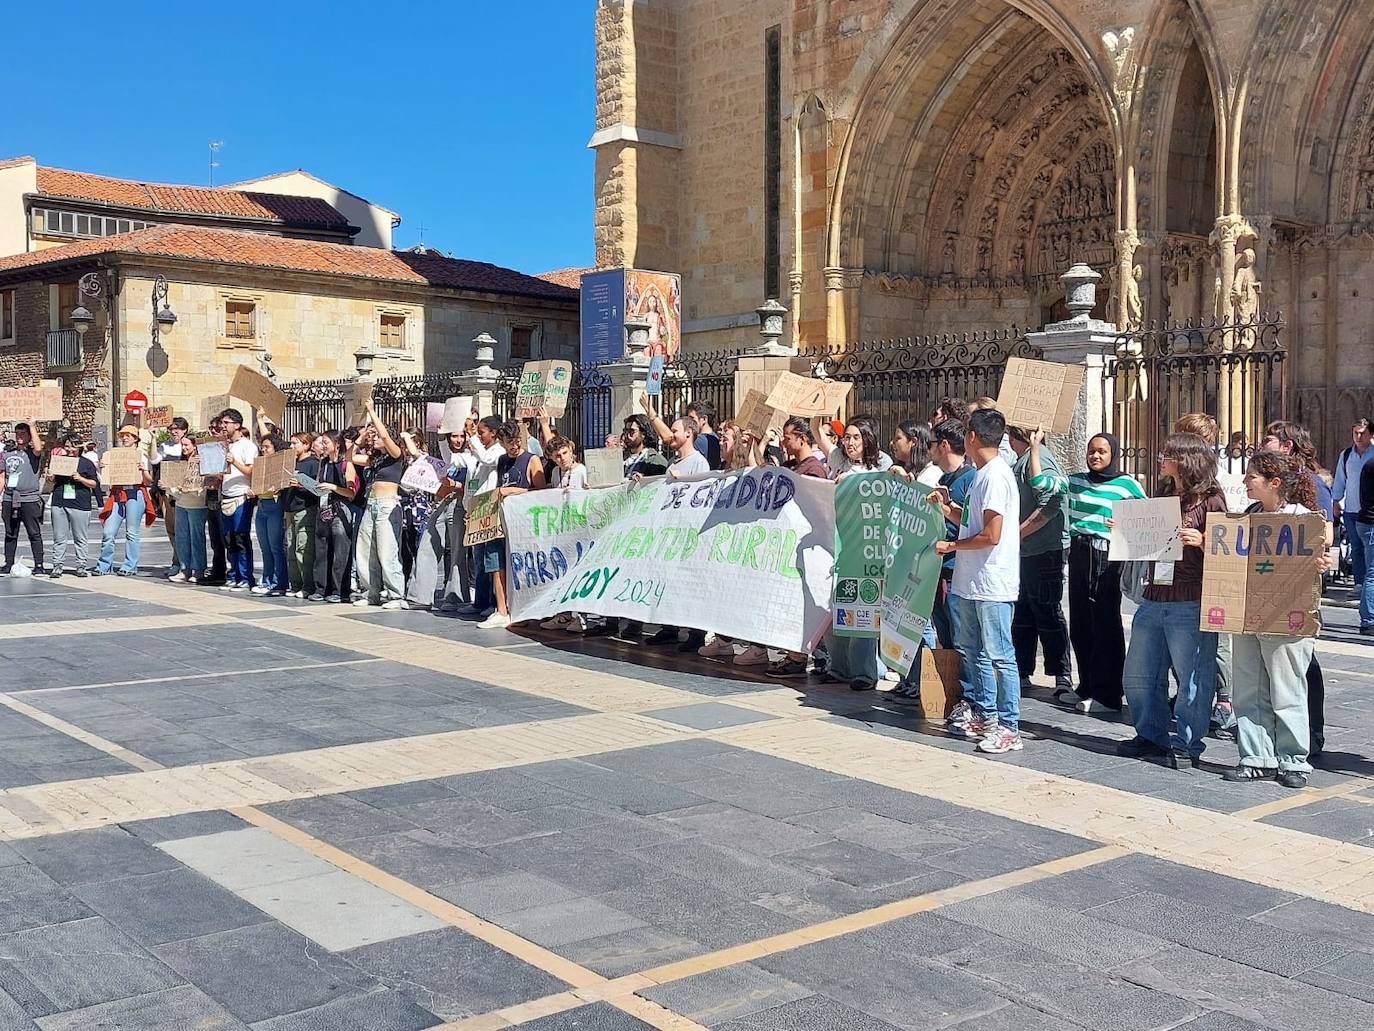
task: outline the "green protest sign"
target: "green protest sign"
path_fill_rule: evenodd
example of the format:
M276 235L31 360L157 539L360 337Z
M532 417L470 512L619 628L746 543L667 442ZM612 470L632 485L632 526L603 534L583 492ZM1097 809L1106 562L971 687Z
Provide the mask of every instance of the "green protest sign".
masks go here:
M885 535L887 531L889 485L897 481L887 472L850 473L836 482L835 495L836 540L835 547L835 573L832 612L832 631L838 636L877 637L879 632L885 562Z
M940 509L928 500L929 488L919 483L894 482L889 487L885 546L886 573L881 615L880 652L885 664L903 675L909 674L918 654L925 626L929 623L939 581L941 557L934 552L933 544L944 537L945 524Z

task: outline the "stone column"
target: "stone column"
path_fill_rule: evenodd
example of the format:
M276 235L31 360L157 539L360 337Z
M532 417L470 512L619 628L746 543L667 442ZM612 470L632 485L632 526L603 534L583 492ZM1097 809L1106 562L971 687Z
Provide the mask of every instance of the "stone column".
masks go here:
M1112 384L1106 380L1106 362L1120 340L1115 324L1092 318L1090 314L1096 302L1096 285L1102 276L1084 263L1075 265L1059 279L1065 285L1066 305L1072 315L1068 320L1047 325L1041 332L1028 334L1028 341L1043 352L1043 360L1083 366L1085 371L1076 411L1068 433L1050 435L1048 445L1066 473L1084 471L1087 440L1110 427L1110 419L1106 417L1114 403Z
M647 320L629 319L624 324L626 336L626 358L601 366L611 382L610 430L612 434L617 434L625 419L641 410L641 398L646 391L649 362L647 351L650 326Z
M484 416L494 415L497 388L500 380L500 371L493 368L495 341L489 334L483 333L474 339L477 367L460 374L457 378L462 395L474 397L474 409Z
M826 295L826 340L827 348L832 349L843 346L845 339L844 311L845 287L846 276L843 268L827 266L824 270Z

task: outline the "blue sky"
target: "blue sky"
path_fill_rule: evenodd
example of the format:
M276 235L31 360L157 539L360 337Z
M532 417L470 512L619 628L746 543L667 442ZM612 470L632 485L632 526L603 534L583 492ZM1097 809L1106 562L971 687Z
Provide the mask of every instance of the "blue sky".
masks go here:
M11 4L5 15L7 45L0 86L13 102L0 120L0 158L31 154L42 164L152 181L206 184L209 140L223 140L217 184L300 167L402 214L394 244L408 247L420 239L447 252L534 272L592 264L592 152L586 149L594 118L593 0L455 0L364 2L360 0L148 4L56 0L48 4Z

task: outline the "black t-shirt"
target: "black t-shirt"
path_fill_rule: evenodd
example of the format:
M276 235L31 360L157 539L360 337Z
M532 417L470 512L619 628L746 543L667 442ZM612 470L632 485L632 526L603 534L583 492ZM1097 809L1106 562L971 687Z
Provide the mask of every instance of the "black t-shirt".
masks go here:
M1357 522L1368 525L1374 525L1374 458L1363 465L1360 473L1359 492L1360 507Z
M314 508L318 505L319 499L316 495L303 488L287 488L286 493L286 511L292 513L298 513ZM316 480L320 480L320 460L313 456L308 456L303 459L299 460L296 466L296 472Z
M70 477L59 476L54 477L50 503L52 507L70 509L89 512L92 508L93 490ZM78 475L92 481L97 481L98 471L96 467L88 458L81 456L78 460Z
M714 432L699 433L694 442L695 449L705 457L711 470L716 471L722 469L723 466L719 436Z

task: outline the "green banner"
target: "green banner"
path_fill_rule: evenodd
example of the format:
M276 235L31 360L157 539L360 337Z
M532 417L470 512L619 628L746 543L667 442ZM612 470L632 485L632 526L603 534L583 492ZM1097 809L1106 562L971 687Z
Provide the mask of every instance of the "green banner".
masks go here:
M930 619L938 586L942 561L933 548L934 543L944 537L945 525L940 508L929 501L929 488L921 484L894 481L888 492L888 518L885 535L886 575L881 615L880 652L885 664L905 676L910 672L918 654L924 630Z
M837 636L878 637L883 591L885 539L888 523L888 498L891 487L900 483L888 472L849 473L835 483L836 539L832 629Z

